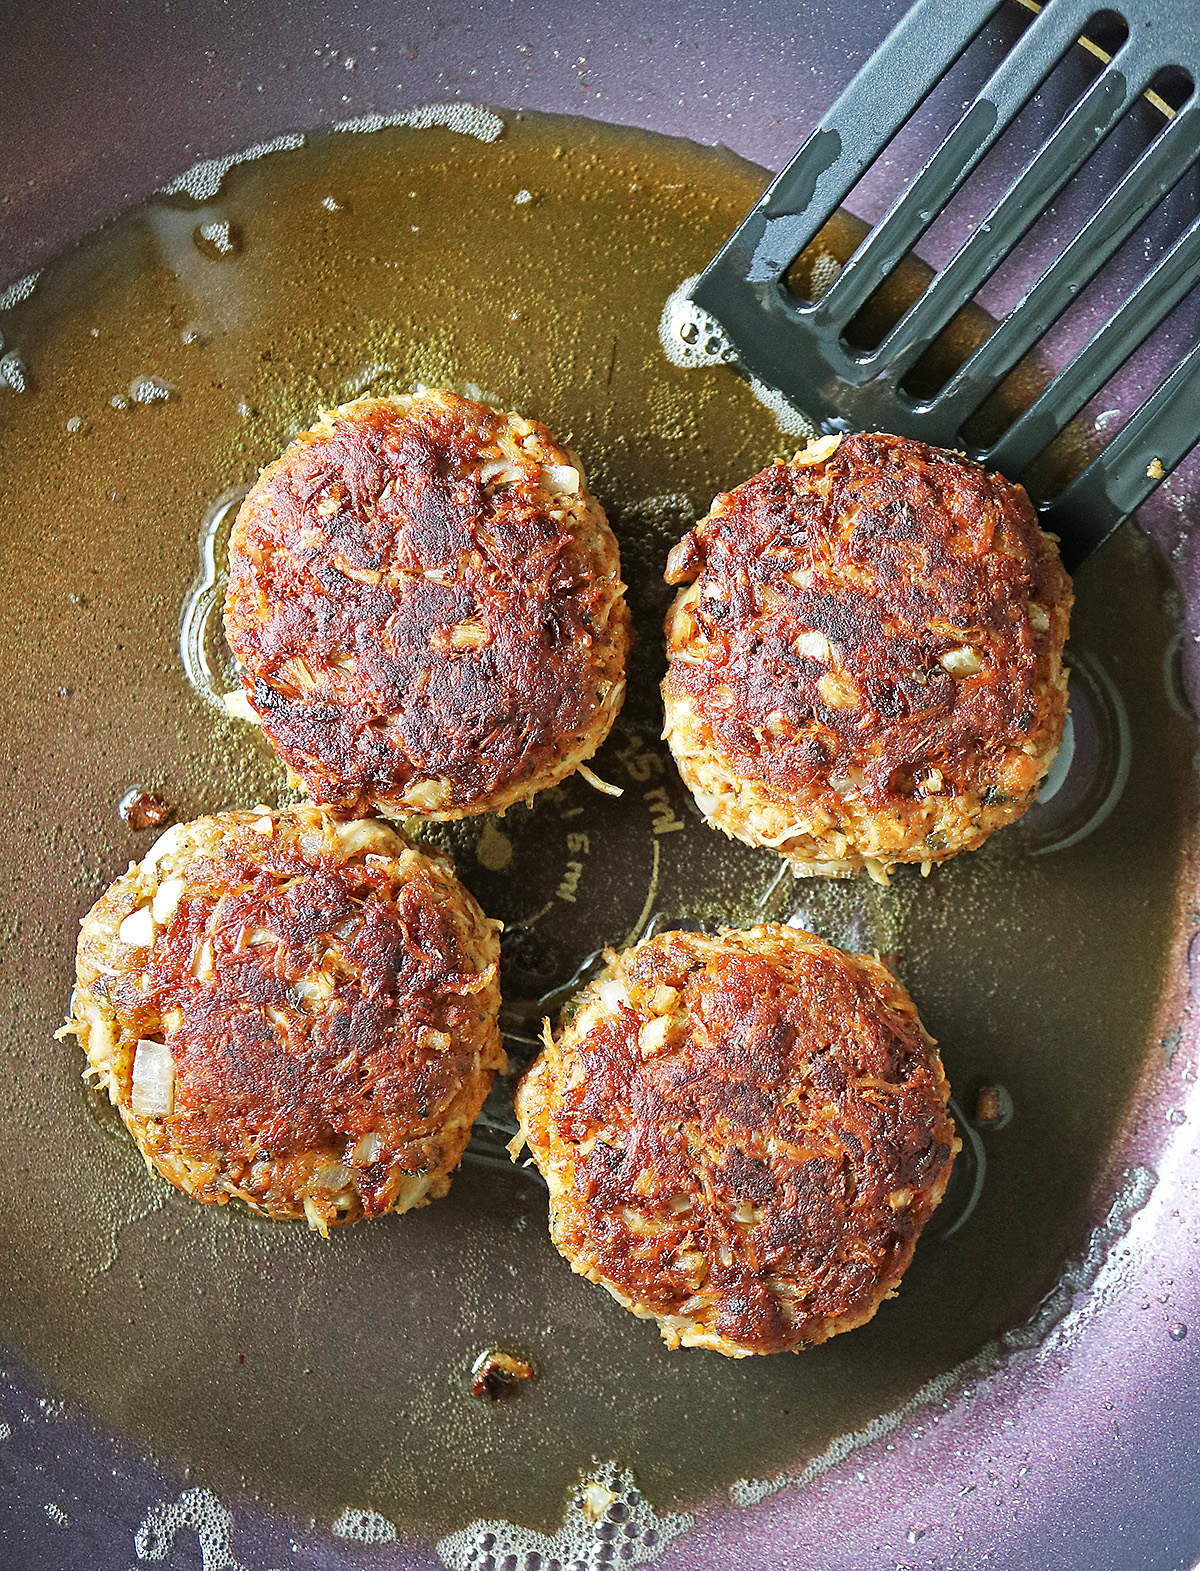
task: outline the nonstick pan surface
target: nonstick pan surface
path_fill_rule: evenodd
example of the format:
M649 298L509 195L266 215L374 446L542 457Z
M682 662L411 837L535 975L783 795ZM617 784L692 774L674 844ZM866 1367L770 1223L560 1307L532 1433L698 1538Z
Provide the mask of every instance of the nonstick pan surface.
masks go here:
M1058 793L985 851L888 891L780 882L772 857L727 845L694 818L655 738L661 557L709 496L794 442L727 369L670 366L656 338L666 296L699 267L899 12L881 5L700 7L416 8L363 4L346 18L313 6L132 8L113 19L54 5L9 14L0 66L0 286L52 265L0 324L28 361L28 390L0 395L0 534L9 591L0 736L10 790L0 840L0 967L6 1006L1 1173L10 1216L0 1283L0 1561L20 1566L387 1566L548 1564L580 1546L579 1478L601 1476L620 1496L588 1563L655 1558L662 1566L1190 1566L1200 1554L1196 1098L1188 961L1196 929L1194 723L1188 696L1200 591L1187 529L1197 478L1190 466L1080 574L1073 644L1074 763ZM629 705L598 767L627 788L618 805L575 783L537 809L449 833L462 876L512 931L504 982L515 1057L543 1007L600 945L658 924L796 916L835 941L892 952L936 1034L962 1108L989 1082L1012 1094L1012 1123L973 1142L944 1225L925 1240L901 1295L865 1330L802 1358L726 1362L661 1350L655 1334L568 1273L544 1237L544 1198L529 1180L474 1159L430 1210L321 1241L164 1194L79 1088L71 1045L51 1041L66 1002L76 920L106 881L146 848L115 814L128 785L160 786L181 815L280 794L279 772L246 734L218 719L181 657L178 618L206 584L197 548L220 549L229 503L294 427L372 374L372 388L468 380L570 432L619 531L641 634ZM494 143L446 128L321 137L134 212L56 263L51 259L200 160L375 112L471 101L500 111ZM539 1379L515 1401L483 1409L467 1393L470 1358L495 1340L531 1353ZM365 263L382 202L424 204L402 252L405 286ZM1180 319L1112 393L1103 431L1196 324ZM226 220L235 250L203 250L194 232ZM1121 261L1129 278L1162 238L1149 229ZM870 220L886 193L868 185L849 205ZM152 374L172 396L139 404L133 387ZM319 188L338 211L300 209ZM125 339L91 338L120 316Z

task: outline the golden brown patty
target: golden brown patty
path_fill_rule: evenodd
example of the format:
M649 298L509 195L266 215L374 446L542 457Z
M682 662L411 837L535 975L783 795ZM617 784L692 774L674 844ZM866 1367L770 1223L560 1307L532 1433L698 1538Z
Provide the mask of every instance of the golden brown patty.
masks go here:
M949 1090L936 1049L903 988L878 960L848 955L791 926L771 925L709 937L681 931L655 936L619 957L565 1009L560 1029L520 1083L516 1104L523 1134L550 1188L551 1237L575 1271L600 1284L637 1315L656 1318L668 1346L704 1346L734 1356L798 1349L864 1323L899 1283L923 1225L941 1198L959 1142L946 1111Z
M1061 660L1073 598L1071 584L1024 491L958 455L887 434L826 439L716 498L710 513L671 553L665 577L683 588L667 617L666 734L684 780L709 820L738 839L779 849L797 873L885 875L898 862L934 863L976 846L1029 808L1060 744L1066 712L1066 679Z
M392 400L366 397L326 415L263 472L241 507L232 535L225 624L249 701L266 734L315 801L357 811L367 806L446 819L502 808L564 778L596 752L621 708L630 631L616 541L599 504L589 494L577 458L541 425L443 391Z
M445 1194L496 1070L506 1063L498 1032L498 933L443 859L418 852L379 820L341 820L307 805L287 811L233 811L172 828L102 896L82 922L71 1023L96 1078L105 1086L150 1165L177 1187L204 1201L222 1203L235 1195L273 1219L305 1216L316 1229L409 1208Z

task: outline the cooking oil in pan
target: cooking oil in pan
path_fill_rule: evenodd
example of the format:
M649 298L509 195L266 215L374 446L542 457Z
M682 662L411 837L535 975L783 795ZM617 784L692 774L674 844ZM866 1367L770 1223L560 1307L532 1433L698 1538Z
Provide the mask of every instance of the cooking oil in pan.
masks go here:
M738 1479L797 1473L839 1433L863 1428L1030 1312L1085 1232L1091 1196L1153 1045L1194 801L1189 723L1170 706L1160 678L1170 634L1156 562L1137 531L1126 528L1078 579L1075 765L1055 796L980 852L891 884L794 882L772 854L728 842L698 820L660 741L662 566L669 547L722 490L796 444L725 365L672 365L657 336L666 300L701 266L763 188L765 174L725 153L576 120L487 116L467 124L328 133L233 167L205 166L52 266L1 324L25 384L0 391L0 511L7 612L0 642L8 810L0 827L0 962L7 998L0 1190L10 1220L0 1298L4 1342L42 1379L134 1444L190 1466L214 1488L240 1486L330 1523L349 1501L398 1525L444 1532L481 1517L552 1527L593 1456L630 1469L660 1512L675 1510ZM835 942L890 954L936 1036L962 1106L986 1083L1011 1097L1011 1121L984 1136L989 1176L962 1227L924 1241L900 1294L869 1326L805 1356L729 1362L707 1352L666 1353L655 1330L570 1273L548 1243L544 1192L518 1170L466 1165L448 1198L423 1211L318 1237L178 1197L87 1109L74 1044L52 1040L67 1003L78 916L155 834L128 829L116 808L134 782L165 796L180 817L285 795L282 771L257 734L209 701L229 676L219 631L222 531L238 493L321 406L422 384L472 387L541 419L578 450L618 532L639 635L624 714L595 769L625 790L618 802L573 779L504 817L432 828L487 911L505 920L504 1008L515 1062L531 1052L542 1007L597 949L669 926L794 917ZM520 1349L538 1374L505 1401L485 1406L469 1396L471 1361L489 1346Z

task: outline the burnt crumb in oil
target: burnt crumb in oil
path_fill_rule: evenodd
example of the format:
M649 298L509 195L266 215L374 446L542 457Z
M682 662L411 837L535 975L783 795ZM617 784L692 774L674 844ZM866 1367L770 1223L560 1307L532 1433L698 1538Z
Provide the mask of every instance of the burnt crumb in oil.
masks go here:
M471 1374L470 1393L476 1399L487 1402L502 1400L514 1394L522 1382L533 1380L534 1369L527 1360L497 1349L487 1349L479 1354L472 1365Z
M134 786L125 795L119 804L118 813L123 822L133 831L140 831L159 826L166 822L173 810L171 806L160 794L142 786Z
M1014 1110L1012 1096L1002 1084L984 1084L977 1090L972 1121L977 1128L986 1131L995 1131L1003 1128L1011 1121Z

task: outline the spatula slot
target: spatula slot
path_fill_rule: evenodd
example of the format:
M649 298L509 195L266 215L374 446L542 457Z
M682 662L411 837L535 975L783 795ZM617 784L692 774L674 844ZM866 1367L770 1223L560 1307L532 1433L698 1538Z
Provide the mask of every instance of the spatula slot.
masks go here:
M830 429L886 429L941 445L1007 455L1006 470L1017 479L1176 305L1194 274L1190 243L1152 276L1157 298L1137 294L1096 346L1054 382L1052 411L1034 349L1046 336L1059 333L1104 267L1121 252L1200 157L1200 101L1189 85L1200 71L1200 14L1193 0L1125 0L1119 12L1062 0L1045 0L1030 22L991 0L918 0L693 287L693 302L726 329L744 370L783 393ZM1109 464L1091 464L1081 482L1119 499L1148 492L1168 466L1165 458L1135 484L1127 467L1141 457L1145 421ZM909 134L932 135L920 114L944 113L947 87L935 88L938 70L959 85L961 109L925 164L914 175L898 158ZM1124 280L1111 299L1100 293L1091 331L1104 327L1146 264L1124 255ZM1098 542L1092 519L1080 519L1079 551ZM860 208L861 231L835 211L845 201ZM1167 390L1191 389L1190 372L1165 383ZM999 36L1012 40L998 62L991 53ZM1180 445L1184 427L1177 422L1164 446ZM978 80L981 64L989 73L974 92L961 84ZM1086 494L1073 482L1062 506ZM1192 408L1189 428L1200 434L1200 413ZM1105 530L1118 520L1102 508Z
M1048 211L1047 222L1061 226L1063 193L1096 158L1098 150L1138 101L1139 75L1121 70L1122 54L1108 67L1094 67L1091 56L1077 49L1058 68L939 220L937 232L926 235L922 250L940 271L924 301L877 346L869 364L872 372L886 366L900 379L953 317L971 299L995 316L1005 315L1030 282L1027 258L1036 251L1027 234ZM996 278L1008 268L1014 251L1026 275L1003 304L997 298ZM922 372L913 385L921 389L928 381Z
M930 347L913 360L912 351L983 268L976 259L989 240L982 226L972 229L958 252L943 268L924 299L894 331L877 358L900 374L901 388L920 404L934 400L946 384L935 382L934 368L949 364L940 339L960 330L972 304L980 314L1000 323L1024 307L1040 275L1059 254L1067 240L1094 218L1113 193L1113 166L1131 168L1162 131L1162 119L1140 95L1130 100L1109 134L1038 212L1036 182L1029 177L1030 165L1010 183L1009 194L992 206L984 223L996 231L1024 230L1020 245L998 262L990 276L981 279L966 308L961 306ZM1081 274L1067 291L1061 309L1066 315L1075 314L1091 293L1088 278ZM1058 328L1047 320L1043 335L1053 340L1053 347L1069 355L1075 351L1058 344ZM974 411L964 410L962 417L965 431ZM1094 330L1096 321L1087 316L1087 334ZM960 221L960 234L970 221L969 215ZM1051 148L1057 131L1041 145ZM990 389L979 404L990 401ZM1012 374L1006 367L1001 382Z
M922 102L916 103L842 198L842 208L864 221L868 228L863 238L883 220L927 162L929 146L941 144L962 119L965 112L1034 20L1032 12L1014 0L1009 0L987 21L945 75ZM788 286L795 289L796 279L791 279Z

